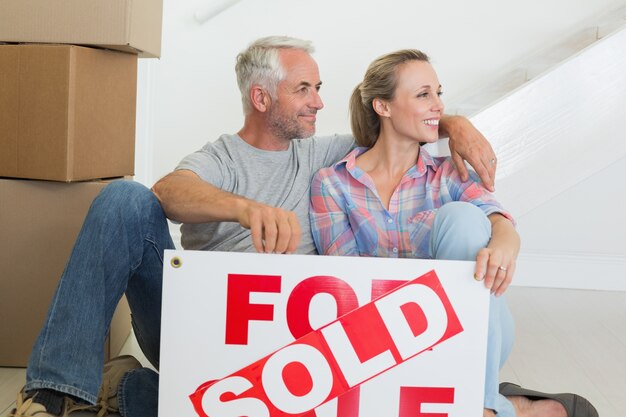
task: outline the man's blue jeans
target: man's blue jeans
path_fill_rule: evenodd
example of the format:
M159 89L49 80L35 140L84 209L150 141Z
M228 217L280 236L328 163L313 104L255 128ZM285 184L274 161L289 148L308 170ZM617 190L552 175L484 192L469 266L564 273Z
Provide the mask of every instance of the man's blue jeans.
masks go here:
M92 204L56 290L43 328L34 346L28 365L26 391L46 388L72 395L91 403L95 403L101 382L104 353L103 348L113 313L122 295L126 294L132 313L133 328L142 351L156 369L159 365L163 250L174 248L164 213L154 194L144 186L130 181L116 181L106 186ZM158 376L150 369L142 369L126 375L119 389L120 411L124 417L156 417Z
M444 205L439 209L436 215L431 236L430 247L431 256L436 259L459 260L475 261L478 251L487 246L491 237L491 223L482 211L477 207L467 202L452 202ZM512 349L514 338L514 322L505 300L504 296L497 297L491 295L490 302L487 349L484 407L496 411L499 417L515 417L515 412L511 403L499 393L499 371L506 361Z

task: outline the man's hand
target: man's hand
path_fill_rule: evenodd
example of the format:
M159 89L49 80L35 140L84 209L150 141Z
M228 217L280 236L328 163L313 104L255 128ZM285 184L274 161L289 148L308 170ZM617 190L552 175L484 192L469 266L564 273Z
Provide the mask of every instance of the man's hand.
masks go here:
M172 220L185 223L228 222L239 222L241 226L251 230L253 245L258 252L277 253L290 253L295 251L300 241L301 233L300 225L295 213L263 204L222 190L204 181L193 172L188 170L177 170L160 179L153 187L153 191L159 200L167 217Z
M462 116L443 116L440 122L440 135L443 137L448 136L452 160L462 179L465 181L469 178L468 171L464 163L464 159L469 163L480 178L484 186L490 191L494 191L495 176L497 159L491 146L484 136L478 131L468 119Z
M250 229L252 237L253 244L258 253L291 253L295 252L301 237L301 231L299 222L294 212L285 210L248 200L245 208L241 211L238 221L244 227Z

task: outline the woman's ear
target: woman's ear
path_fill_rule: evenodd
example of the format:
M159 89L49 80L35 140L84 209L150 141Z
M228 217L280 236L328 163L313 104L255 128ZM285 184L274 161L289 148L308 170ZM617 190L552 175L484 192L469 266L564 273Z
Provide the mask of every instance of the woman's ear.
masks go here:
M388 117L390 116L390 112L389 107L387 102L381 99L377 98L375 98L372 103L373 108L374 110L379 116L384 117Z
M259 112L266 112L269 107L271 103L271 98L266 90L262 87L258 85L253 85L250 90L250 97L252 106Z

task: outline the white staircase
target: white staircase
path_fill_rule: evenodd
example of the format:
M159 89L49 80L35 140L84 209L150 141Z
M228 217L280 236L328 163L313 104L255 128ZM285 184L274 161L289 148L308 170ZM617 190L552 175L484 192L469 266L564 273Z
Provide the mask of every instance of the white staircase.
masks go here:
M487 84L475 89L476 93L469 95L457 100L446 102L446 112L450 114L461 114L467 116L474 116L500 99L508 95L517 88L524 85L600 40L626 26L626 5L589 22L577 32L568 35L557 41L546 42L545 48L539 50L532 56L526 57L523 62L513 66Z
M523 244L515 283L519 285L626 291L626 216L622 213L626 203L626 6L604 17L596 26L586 28L567 40L536 55L526 67L511 71L477 96L470 97L456 104L459 113L473 115L472 120L491 142L499 159L497 178L497 197L516 217Z

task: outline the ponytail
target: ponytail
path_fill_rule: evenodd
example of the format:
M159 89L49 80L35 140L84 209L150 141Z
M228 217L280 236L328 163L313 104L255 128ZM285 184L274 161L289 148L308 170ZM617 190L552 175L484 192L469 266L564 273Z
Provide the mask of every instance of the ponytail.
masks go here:
M380 130L380 121L378 115L373 109L372 101L368 101L364 102L361 92L362 83L359 83L354 89L349 102L350 117L352 133L358 146L371 148L377 140Z

